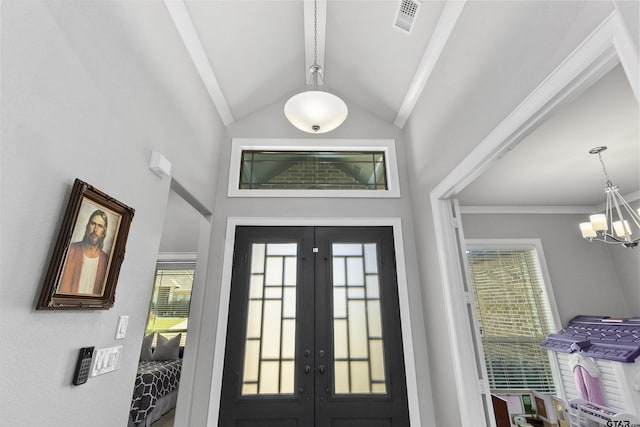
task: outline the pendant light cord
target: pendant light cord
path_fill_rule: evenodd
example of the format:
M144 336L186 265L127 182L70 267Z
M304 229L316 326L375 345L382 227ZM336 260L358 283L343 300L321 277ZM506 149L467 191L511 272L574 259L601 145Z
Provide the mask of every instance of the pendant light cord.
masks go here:
M613 187L613 185L609 176L604 162L602 157L601 152L598 152L599 160L601 164L606 180L606 183L607 187Z
M317 28L317 0L314 0L314 60L313 64L310 69L311 77L311 86L314 91L318 90L320 76L321 74L321 67L317 63L317 56L318 58L317 49L317 39L318 35Z
M314 65L317 65L317 0L314 0Z

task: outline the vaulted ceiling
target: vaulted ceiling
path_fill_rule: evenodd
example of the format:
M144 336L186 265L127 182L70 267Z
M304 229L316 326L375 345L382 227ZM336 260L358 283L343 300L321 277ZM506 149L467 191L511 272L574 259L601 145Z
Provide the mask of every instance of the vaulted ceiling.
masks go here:
M449 4L439 1L418 2L404 1L417 5L409 32L396 25L401 1L309 1L190 1L180 2L166 0L167 7L217 105L226 124L245 117L304 89L309 76L308 70L315 57L324 70L326 89L364 108L382 120L402 126L410 113L411 105L435 62L461 10L461 1Z
M403 0L294 0L164 0L167 10L224 123L228 125L277 103L304 89L315 53L324 70L326 88L344 99L351 106L358 106L383 121L402 128L411 115L415 103L427 84L451 87L452 98L471 94L501 61L509 61L501 51L516 37L549 37L548 44L556 43L553 34L545 33L542 19L553 20L554 25L580 17L599 16L613 7L611 2L405 1L405 6L417 5L410 31L401 30L396 24ZM624 194L637 193L640 187L640 151L638 127L638 105L621 67L617 67L603 79L533 132L458 196L464 204L488 205L598 205L604 197L600 190L603 180L599 162L586 152L594 146L605 145L611 147L604 155L612 178ZM447 66L449 81L431 81L433 68ZM425 122L439 118L427 117Z

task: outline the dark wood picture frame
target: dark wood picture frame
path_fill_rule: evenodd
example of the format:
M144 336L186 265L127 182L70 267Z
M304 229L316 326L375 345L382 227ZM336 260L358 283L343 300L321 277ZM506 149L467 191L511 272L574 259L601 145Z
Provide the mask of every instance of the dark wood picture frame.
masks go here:
M76 179L74 183L36 309L41 310L74 309L108 309L113 306L115 299L115 291L131 222L134 215L134 209L118 201L83 181Z

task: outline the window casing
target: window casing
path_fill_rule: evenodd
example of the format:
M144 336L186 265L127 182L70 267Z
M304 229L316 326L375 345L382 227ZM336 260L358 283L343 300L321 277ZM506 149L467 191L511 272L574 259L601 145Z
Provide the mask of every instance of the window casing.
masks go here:
M399 182L394 140L369 140L269 139L234 138L232 148L228 190L228 197L304 197L395 198L400 197Z
M239 189L272 189L289 190L293 189L310 190L365 190L376 191L387 190L386 169L385 155L383 151L361 151L357 152L347 151L273 151L243 150L242 154Z
M171 338L182 332L180 345L185 346L192 288L195 271L195 263L183 263L179 264L159 263L156 269L153 292L150 304L145 335L155 332L159 333L168 338ZM152 344L155 346L157 339L157 333Z
M535 249L494 249L488 250L472 249L467 251L469 269L477 318L490 388L494 390L519 389L534 389L541 392L555 393L555 388L553 371L548 352L539 346L547 335L556 331L551 304L544 281L541 266Z

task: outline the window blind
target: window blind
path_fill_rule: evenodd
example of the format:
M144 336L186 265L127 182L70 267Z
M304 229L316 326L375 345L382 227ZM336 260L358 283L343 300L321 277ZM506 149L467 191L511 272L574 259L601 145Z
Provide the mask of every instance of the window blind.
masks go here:
M168 338L172 338L179 333L182 333L180 346L185 346L192 288L195 270L195 264L158 265L156 271L154 285L147 324L146 334L157 332ZM152 344L156 345L157 333Z
M490 387L495 390L506 389L534 389L541 392L555 393L554 382L547 351L539 346L548 334L555 332L553 328L554 323L536 251L532 250L493 250L483 251L473 250L468 252L468 258L474 298Z

